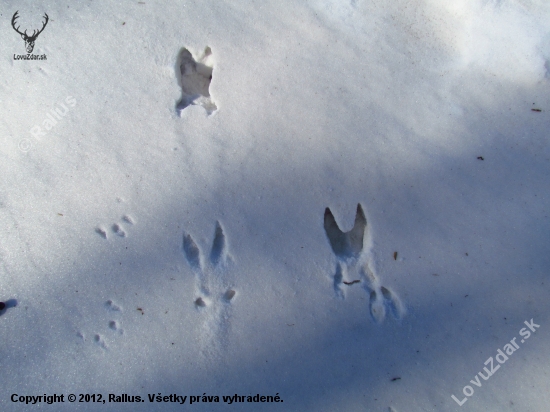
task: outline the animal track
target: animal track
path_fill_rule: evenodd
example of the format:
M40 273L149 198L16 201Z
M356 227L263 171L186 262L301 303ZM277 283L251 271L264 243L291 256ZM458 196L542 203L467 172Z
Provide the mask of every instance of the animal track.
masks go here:
M107 239L107 233L105 229L101 227L99 227L95 229L96 233L97 233L102 237L105 239Z
M381 285L378 279L371 270L368 262L361 268L360 272L361 276L364 281L363 287L369 296L369 303L371 318L377 323L383 322L389 309L395 319L401 319L404 313L404 308L400 300L395 293L388 288Z
M363 249L364 235L367 224L366 218L360 204L358 204L354 226L349 232L342 232L339 227L332 213L327 206L324 217L324 227L332 249L339 260L346 261L354 260L358 259Z
M95 333L93 339L94 342L103 349L107 350L109 348L104 335L97 333ZM112 331L117 332L121 335L124 334L124 331L121 327L120 321L116 320L110 320L107 324L108 328ZM105 309L109 312L117 313L122 312L122 308L111 300L108 300L105 304ZM82 340L86 341L84 333L78 331L78 335Z
M106 345L105 341L101 335L99 334L95 334L94 337L94 342L100 346L100 347L104 349L108 349L107 345Z
M216 224L214 238L208 262L201 262L202 259L200 250L192 238L190 234L184 235L183 240L183 250L186 258L189 264L195 273L196 283L196 292L198 296L195 300L195 305L201 307L207 306L210 301L211 289L220 286L221 276L223 274L226 255L226 242L222 227L218 221ZM228 302L232 300L236 293L233 289L227 289L221 296L224 300ZM211 279L210 272L213 272L215 278ZM206 270L202 269L204 265Z
M116 311L114 312L122 311L122 309L119 305L115 304L112 300L108 300L105 304L106 308L111 311Z
M121 223L114 223L111 227L111 231L116 235L122 238L126 238L127 234L123 227ZM96 227L95 232L105 239L109 238L108 237L108 231L103 225ZM124 215L121 220L128 224L132 225L136 224L134 218L129 215Z
M212 78L213 69L212 54L211 48L207 46L202 56L195 60L189 50L184 47L180 52L177 61L177 67L179 67L179 75L177 73L178 83L182 89L182 97L179 103L177 104L176 109L180 115L183 110L190 105L199 105L203 107L209 116L216 111L217 107L210 95L209 89Z
M117 332L122 335L125 331L121 328L121 324L120 321L114 320L110 320L108 323L109 330L110 329ZM107 310L111 312L122 312L122 308L111 300L108 300L105 304Z
M228 277L228 265L227 242L221 223L216 222L214 237L209 256L205 258L190 234L183 234L183 253L195 276L195 297L193 301L195 308L205 316L203 326L205 339L203 353L210 358L219 354L219 346L226 346L228 337L230 321L230 305L237 293L230 285Z
M121 237L126 237L126 234L122 227L118 224L113 224L112 229L113 232L117 235Z
M123 328L122 330L120 322L115 320L111 320L108 325L110 329L119 333L122 334L124 333Z
M124 215L122 218L122 220L129 224L133 225L135 222L133 218L129 215Z
M354 226L349 232L343 232L338 225L330 209L326 208L324 216L324 227L331 247L337 259L336 269L333 278L333 286L336 296L341 299L345 299L345 293L344 288L357 284L362 284L369 297L369 306L372 319L377 323L383 322L388 309L396 319L400 319L404 313L404 308L398 297L392 290L381 285L374 269L374 260L372 254L372 241L368 235L369 247L365 248L365 230L368 229L365 214L360 204L358 204ZM356 267L359 267L358 275L360 279L347 280L349 271L357 272Z

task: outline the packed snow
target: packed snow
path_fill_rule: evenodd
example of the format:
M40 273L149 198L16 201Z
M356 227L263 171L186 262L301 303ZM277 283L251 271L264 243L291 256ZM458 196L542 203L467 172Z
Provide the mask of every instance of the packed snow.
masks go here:
M0 125L0 302L0 410L193 411L544 411L550 403L550 279L550 143L550 3L544 0L392 0L222 1L40 2L4 0L1 7L0 98L3 109ZM28 37L41 28L28 59Z

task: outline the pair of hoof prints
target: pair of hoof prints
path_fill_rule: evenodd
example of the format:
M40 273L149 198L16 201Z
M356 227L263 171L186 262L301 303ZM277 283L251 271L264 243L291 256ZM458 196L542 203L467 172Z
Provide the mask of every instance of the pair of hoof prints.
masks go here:
M374 267L374 261L370 247L365 249L365 234L368 230L366 217L360 204L358 204L354 226L349 232L343 232L338 225L330 209L326 208L324 218L324 227L331 247L337 259L336 269L333 279L333 285L337 297L345 300L345 293L344 288L360 283L369 296L369 306L372 319L377 323L383 322L388 311L397 319L401 319L404 314L404 308L398 296L389 288L381 284ZM224 303L229 303L237 293L231 288L226 286L223 281L224 266L226 257L226 241L221 224L217 221L209 259L204 259L197 245L189 234L184 234L183 245L183 250L189 264L195 273L196 281L196 297L194 301L195 306L199 309L207 307L211 302L213 297ZM348 280L348 273L358 268L360 280ZM211 288L212 280L218 290L213 294ZM209 279L208 273L214 272L213 279ZM204 265L208 266L208 271L203 269Z
M389 288L382 285L376 273L370 244L365 249L365 239L371 244L365 214L360 204L358 204L353 228L347 232L343 232L338 225L330 208L326 208L324 216L324 228L331 247L337 259L336 268L333 280L333 285L336 296L341 299L345 299L345 288L360 283L369 297L369 306L372 319L377 323L383 322L389 310L396 319L401 319L404 313L403 305L397 295ZM349 280L348 276L351 271L358 272L359 280ZM367 232L367 239L364 238Z
M383 322L389 310L397 320L404 315L404 308L398 296L389 288L382 285L375 271L371 245L365 248L365 241L370 242L366 217L362 207L358 204L353 228L347 232L343 232L338 225L330 208L326 208L324 216L324 228L331 247L337 260L335 273L333 277L333 286L336 296L341 299L345 299L345 289L359 283L368 295L370 313L373 320L378 323ZM191 234L183 233L183 253L188 263L195 275L195 290L194 305L199 310L203 310L214 304L226 305L231 303L237 293L229 283L227 277L227 240L220 222L216 222L213 241L208 258L203 255ZM349 272L358 272L359 279L349 280ZM122 218L126 223L134 224L133 218L127 215ZM112 228L115 233L122 230L120 225L115 224ZM118 329L117 325L110 325L110 329ZM105 232L99 234L106 238ZM228 317L229 313L225 313L224 317Z

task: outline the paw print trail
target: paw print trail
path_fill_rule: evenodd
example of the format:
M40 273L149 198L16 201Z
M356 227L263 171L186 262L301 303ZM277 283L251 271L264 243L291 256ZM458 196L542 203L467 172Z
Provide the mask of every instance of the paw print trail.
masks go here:
M397 296L392 290L381 285L375 270L374 260L371 247L365 249L365 232L368 228L365 214L361 205L358 204L353 228L347 232L343 232L338 225L331 210L327 206L324 216L324 226L331 248L337 259L336 268L333 278L333 286L336 296L340 299L345 299L345 288L361 282L369 298L369 308L372 319L377 323L384 322L388 309L396 319L400 319L404 313L403 305ZM358 273L360 280L348 280L348 272L356 272L356 267L360 267Z
M209 255L205 258L191 235L184 233L183 238L183 252L186 259L195 276L195 290L194 305L199 315L202 319L202 331L201 336L202 344L202 355L211 360L216 360L221 356L228 343L230 328L231 304L237 293L230 285L228 277L228 264L227 241L221 224L216 221L214 237Z
M121 223L113 223L109 229L116 235L121 238L127 237L127 233ZM109 230L105 228L104 224L95 228L95 232L100 235L104 239L108 239L109 235L108 234ZM126 225L135 225L135 220L132 216L128 215L123 215L122 219Z
M111 320L107 324L109 331L104 335L99 333L95 333L93 337L93 341L100 347L105 350L109 350L109 344L113 343L116 341L113 337L112 332L117 332L118 335L123 335L124 331L121 326L121 322L119 320L115 320L111 318ZM109 299L104 305L104 306L110 317L113 316L119 317L122 312L122 307L116 304L113 300ZM85 341L86 340L84 332L79 332L78 336Z

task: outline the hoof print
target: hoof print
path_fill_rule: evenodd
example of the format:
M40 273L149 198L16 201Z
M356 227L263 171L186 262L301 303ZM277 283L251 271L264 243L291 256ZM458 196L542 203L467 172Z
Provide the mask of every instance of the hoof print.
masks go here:
M217 106L211 97L209 88L212 79L213 71L212 50L207 46L203 54L195 60L189 49L183 48L179 54L177 64L179 68L179 73L177 74L178 82L182 90L182 99L177 103L176 109L180 115L183 110L191 105L198 105L204 108L209 116L217 110Z
M237 293L231 286L229 279L229 263L227 239L220 221L215 223L214 237L208 254L203 254L191 234L184 233L182 247L184 256L194 274L195 282L195 297L193 302L195 307L201 314L202 326L204 330L204 346L201 353L211 360L222 353L221 351L228 345L232 302Z
M325 208L324 221L324 228L331 248L337 260L336 269L333 279L333 287L337 298L344 299L345 295L342 285L351 286L355 284L360 284L369 296L369 309L371 317L375 323L384 322L388 308L396 319L401 319L404 313L404 308L396 294L389 289L381 285L375 270L371 247L364 250L365 233L368 229L366 216L360 203L358 204L353 228L347 232L341 230L330 208ZM349 270L356 270L358 266L360 279L351 280L346 278ZM397 259L397 252L394 252L394 259Z
M363 249L363 245L365 229L367 225L366 217L360 204L357 207L355 222L353 228L347 232L343 232L339 227L330 209L326 207L324 218L324 227L332 249L339 260L358 259Z

